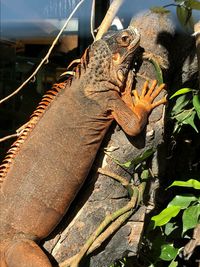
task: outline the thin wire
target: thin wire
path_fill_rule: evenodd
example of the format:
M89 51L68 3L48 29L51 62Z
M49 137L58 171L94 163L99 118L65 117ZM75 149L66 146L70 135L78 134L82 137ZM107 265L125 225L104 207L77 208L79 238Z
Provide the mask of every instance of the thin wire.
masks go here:
M92 1L91 14L90 24L91 30L91 34L93 38L93 40L95 40L94 29L94 23L95 19L94 21L95 13L95 6L96 2L95 4L96 1L94 0Z

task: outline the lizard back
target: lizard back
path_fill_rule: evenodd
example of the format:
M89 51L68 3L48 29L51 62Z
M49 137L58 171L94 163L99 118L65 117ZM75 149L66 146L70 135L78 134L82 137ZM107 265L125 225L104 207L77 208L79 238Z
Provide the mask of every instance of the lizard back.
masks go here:
M104 136L113 119L111 112L116 109L117 103L127 109L120 97L120 90L123 90L135 49L139 42L139 35L132 30L128 29L114 34L110 37L105 37L91 45L84 55L77 69L76 76L65 83L55 86L43 99L20 136L10 149L0 169L2 180L0 201L1 207L0 230L2 239L12 239L19 236L33 240L39 240L47 236L60 221L85 180L88 174ZM127 110L132 115L132 111Z

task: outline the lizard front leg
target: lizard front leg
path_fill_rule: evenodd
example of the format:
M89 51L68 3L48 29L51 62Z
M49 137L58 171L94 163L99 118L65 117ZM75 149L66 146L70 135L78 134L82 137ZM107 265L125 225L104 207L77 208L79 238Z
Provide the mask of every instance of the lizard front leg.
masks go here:
M130 99L131 95L127 96L125 94L128 94L130 90L125 90L125 93L121 99L116 100L115 104L112 110L112 116L122 128L128 135L135 136L140 133L147 123L148 117L152 110L156 107L167 102L166 97L165 97L158 101L154 102L155 98L158 96L165 86L166 85L162 84L158 87L156 87L157 81L154 80L150 88L149 89L148 82L145 82L140 96L137 90L133 91L134 98L133 105L130 104Z
M135 73L134 75L133 71L129 71L126 83L126 86L124 92L122 92L121 97L121 98L131 110L132 109L134 108L134 105L132 97L132 90Z

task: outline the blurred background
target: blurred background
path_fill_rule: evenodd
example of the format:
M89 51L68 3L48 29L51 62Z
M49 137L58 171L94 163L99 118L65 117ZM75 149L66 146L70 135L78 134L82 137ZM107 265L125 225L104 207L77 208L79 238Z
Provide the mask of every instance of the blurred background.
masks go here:
M16 1L8 0L1 0L1 37L13 40L21 38L31 38L35 37L37 38L42 37L47 39L55 35L62 26L67 17L79 1L77 0L42 0L44 1L36 0L14 0ZM148 9L154 6L173 4L174 0L139 0L141 1L126 0L118 14L125 23L133 16L138 13ZM86 22L90 18L91 4L92 0L85 0L85 1L79 10L75 15L73 20L69 24L65 32L66 34L78 32L78 24ZM109 0L96 0L96 13L101 13L103 16L110 2ZM169 6L168 9L172 12L172 16L176 21L176 15L175 17L176 10L174 6ZM197 11L195 16L198 17Z

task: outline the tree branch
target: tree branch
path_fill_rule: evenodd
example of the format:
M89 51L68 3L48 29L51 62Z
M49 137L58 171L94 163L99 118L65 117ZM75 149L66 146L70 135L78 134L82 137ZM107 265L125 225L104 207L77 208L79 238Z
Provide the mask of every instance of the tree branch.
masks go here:
M112 23L113 20L122 4L123 4L125 0L113 0L113 1L110 6L99 28L99 30L96 36L96 39L94 40L98 40L102 38L102 36L108 29Z

